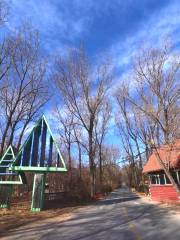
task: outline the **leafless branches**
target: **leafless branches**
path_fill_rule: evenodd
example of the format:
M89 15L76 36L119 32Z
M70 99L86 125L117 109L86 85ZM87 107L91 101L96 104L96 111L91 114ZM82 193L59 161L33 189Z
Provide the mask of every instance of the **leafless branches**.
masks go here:
M121 114L121 118L118 122L118 126L120 126L121 132L121 139L123 139L124 147L129 145L128 149L135 148L140 160L140 167L142 170L142 160L140 152L140 149L144 149L146 154L147 159L152 150L156 150L157 160L164 170L174 186L179 191L168 169L164 165L158 154L157 148L162 144L168 144L170 147L173 141L179 137L179 127L178 123L179 119L179 99L180 95L179 74L180 61L178 56L172 54L170 47L166 44L160 49L151 48L142 51L134 60L134 71L131 77L136 84L136 89L130 93L127 87L122 87L117 92L116 97L119 109ZM133 159L134 152L132 149L130 155Z
M98 118L96 118L95 129L95 141L98 148L98 157L99 171L100 185L104 184L103 183L103 146L104 141L105 137L108 132L109 123L111 116L111 107L109 101L108 102L106 98L103 103L102 108L98 115Z
M23 26L17 33L5 39L1 45L1 62L0 66L1 70L1 78L0 82L1 90L0 96L1 114L1 123L3 121L1 141L1 154L6 144L7 145L12 144L16 136L17 138L17 146L19 148L25 130L30 121L36 116L39 110L48 100L47 88L44 81L46 72L46 62L40 58L39 51L39 44L38 35L36 31L32 29L28 30ZM17 137L16 133L19 130L19 136Z
M56 84L63 98L64 102L69 110L80 123L86 131L88 142L88 147L87 147L89 159L89 163L91 179L91 196L93 196L95 192L95 162L94 164L95 151L94 132L96 119L102 107L103 102L107 93L108 88L108 84L111 80L112 77L109 71L109 65L105 64L101 65L97 70L98 71L91 72L90 65L83 49L71 50L69 54L68 59L56 58L56 69L55 76Z

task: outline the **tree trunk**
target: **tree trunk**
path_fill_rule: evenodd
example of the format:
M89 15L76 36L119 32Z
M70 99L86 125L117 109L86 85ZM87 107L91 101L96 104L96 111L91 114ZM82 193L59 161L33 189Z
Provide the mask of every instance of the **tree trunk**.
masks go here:
M81 152L81 147L79 142L77 142L78 148L79 162L79 179L82 180L82 165Z
M90 167L90 186L91 188L90 192L91 198L93 198L95 194L95 185L94 187L95 181L94 171L93 167Z
M4 150L5 142L8 130L10 125L10 121L8 121L6 125L6 127L3 134L2 138L1 147L0 156L3 154Z
M10 137L7 145L9 146L10 145L13 143L14 135L16 124L17 123L14 123L12 128L11 131Z
M103 177L102 164L102 154L101 147L100 145L99 152L99 175L100 183L100 187L102 187L103 181Z
M70 187L71 189L72 179L72 167L71 154L71 144L68 144L68 157L69 171L69 179Z
M89 141L89 159L90 173L90 177L91 193L91 197L93 198L95 194L95 182L94 167L94 163L93 148L93 128L91 124L90 124L91 126L89 132L88 131L89 137L88 135Z
M30 121L28 120L24 125L18 140L18 141L17 147L18 151L21 145L21 142L26 128L28 125Z
M169 129L168 118L168 114L167 109L164 109L164 113L165 123L164 138L166 144L170 143L169 142Z

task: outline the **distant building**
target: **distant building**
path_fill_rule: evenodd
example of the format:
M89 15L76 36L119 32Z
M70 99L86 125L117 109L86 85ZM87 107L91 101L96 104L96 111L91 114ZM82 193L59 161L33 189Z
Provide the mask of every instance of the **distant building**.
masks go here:
M170 182L164 171L157 161L155 153L152 153L152 154L149 158L148 162L145 165L143 169L143 173L148 175L149 177L149 190L151 197L152 200L163 202L173 202L180 203L180 199L176 191ZM173 146L174 147L170 147L166 145L164 145L157 150L159 154L160 158L168 169L170 170L175 181L179 186L180 184L180 140L177 140Z

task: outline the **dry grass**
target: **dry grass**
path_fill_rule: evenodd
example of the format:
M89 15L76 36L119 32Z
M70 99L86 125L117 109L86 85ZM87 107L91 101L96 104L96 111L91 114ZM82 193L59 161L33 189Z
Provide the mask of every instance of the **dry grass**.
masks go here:
M13 209L9 210L5 209L0 209L0 236L2 236L6 234L8 230L12 229L29 224L30 223L37 221L48 219L48 222L51 218L58 217L59 221L65 221L71 218L73 214L74 211L85 206L86 205L78 205L74 203L73 205L72 203L66 206L64 205L58 207L56 206L52 209L39 212L35 213L29 211L29 209L17 210L19 209Z

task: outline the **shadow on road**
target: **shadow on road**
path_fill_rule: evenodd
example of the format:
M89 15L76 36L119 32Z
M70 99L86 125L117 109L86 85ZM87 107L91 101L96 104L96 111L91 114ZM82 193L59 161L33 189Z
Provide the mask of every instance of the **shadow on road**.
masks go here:
M133 201L139 199L139 197L137 196L133 196L129 197L123 197L117 198L107 199L101 200L96 203L96 205L110 205L120 203L131 201Z
M154 239L159 240L164 239L178 239L179 230L180 224L172 219L168 211L168 210L152 204L141 201L139 197L129 191L121 189L112 193L105 199L99 201L89 207L78 210L74 216L69 220L64 222L60 222L56 220L52 221L45 221L39 224L35 224L15 229L8 234L12 237L6 239L42 239L48 239L78 240L83 239L89 240L93 239L98 240L118 240L116 239L132 240L136 239L132 230L132 222L137 224L138 222L141 232L142 239L150 240Z

